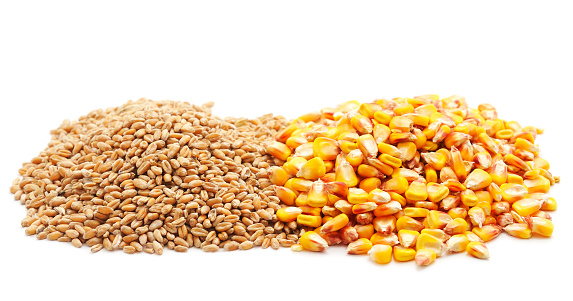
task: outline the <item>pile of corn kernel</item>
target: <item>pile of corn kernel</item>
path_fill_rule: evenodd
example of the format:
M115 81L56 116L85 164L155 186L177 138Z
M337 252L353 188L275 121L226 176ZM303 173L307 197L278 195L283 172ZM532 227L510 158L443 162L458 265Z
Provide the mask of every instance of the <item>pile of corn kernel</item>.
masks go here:
M516 122L499 119L493 105L482 104L476 109L468 107L464 97L454 96L441 99L436 95L425 95L412 98L379 99L370 103L346 102L336 107L306 114L294 120L276 136L275 140L266 150L277 159L278 166L269 170L269 178L284 206L277 211L277 218L285 223L295 221L305 229L298 243L290 248L294 251L323 251L332 245L347 244L347 254L369 254L373 261L383 264L393 261L414 261L420 265L430 265L436 258L448 253L465 252L482 260L490 257L485 243L495 238L504 231L513 237L528 238L533 235L548 237L552 236L553 226L549 212L557 208L556 200L544 194L560 179L549 172L549 163L541 157L534 138L543 130L529 126L523 127Z

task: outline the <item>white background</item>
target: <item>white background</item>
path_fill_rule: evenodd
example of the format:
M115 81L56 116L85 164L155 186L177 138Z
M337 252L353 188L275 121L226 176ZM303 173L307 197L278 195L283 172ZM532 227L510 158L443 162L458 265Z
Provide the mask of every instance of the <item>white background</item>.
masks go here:
M115 300L163 298L257 300L264 299L381 299L389 297L417 298L421 300L474 299L497 299L530 300L535 298L568 299L572 265L570 172L572 82L571 10L565 1L482 1L471 4L464 1L321 2L307 1L242 1L202 3L98 1L89 3L81 1L3 1L0 5L0 97L2 117L1 178L0 300L104 299ZM550 161L553 174L562 176L562 183L551 188L560 208L552 214L555 226L553 238L520 240L504 234L488 244L492 258L483 262L462 254L443 257L427 268L418 268L413 262L376 265L365 256L346 256L343 248L331 248L324 254L294 253L287 249L207 254L195 249L183 254L168 251L162 256L143 254L129 256L121 252L90 254L89 249L27 237L19 224L26 211L7 191L20 166L43 150L49 140L49 132L67 118L75 119L95 109L120 105L128 100L144 97L156 100L167 99L201 103L215 100L215 115L253 117L271 112L291 117L353 99L362 101L430 93L464 95L472 108L483 102L495 104L501 118L544 128L547 132L538 139L544 157Z

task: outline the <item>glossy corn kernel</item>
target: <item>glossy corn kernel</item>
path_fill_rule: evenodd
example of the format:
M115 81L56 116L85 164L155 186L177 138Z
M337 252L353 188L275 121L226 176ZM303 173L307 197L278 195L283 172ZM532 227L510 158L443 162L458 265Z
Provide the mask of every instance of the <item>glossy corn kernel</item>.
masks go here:
M428 164L424 166L424 170L425 176L427 182L430 183L434 182L434 183L438 181L438 178L436 170Z
M319 208L306 205L302 205L304 206L297 206L302 210L302 214L316 216L320 216L322 210Z
M509 234L510 235L518 238L527 239L531 237L532 236L532 232L528 225L525 223L513 223L504 227L503 230Z
M368 194L367 201L370 202L375 202L375 203L380 205L381 204L387 203L391 201L391 197L390 194L380 189L372 189Z
M416 250L425 249L430 249L434 251L438 257L442 255L442 254L445 250L446 249L444 243L439 239L431 235L422 233L424 234L419 235L416 241Z
M318 181L313 182L308 192L306 200L308 205L314 207L322 207L327 205L328 201L328 193L322 181L318 180Z
M377 156L378 150L377 144L373 136L369 134L365 134L358 137L357 142L356 141L359 150L360 149L366 158L374 158Z
M527 195L528 191L526 187L523 185L511 183L507 183L502 185L501 185L500 189L503 201L507 202L512 203L519 200L523 198Z
M555 199L552 197L548 197L543 203L541 210L548 211L553 211L557 209L557 203Z
M358 188L350 188L348 189L348 193L347 200L352 204L357 204L364 203L368 201L368 193L362 189Z
M407 207L408 208L404 208L404 215L407 216L414 218L422 217L426 217L429 211L429 210L425 208Z
M376 231L382 234L388 234L392 233L396 229L396 225L397 221L395 217L391 215L387 216L380 216L375 218L372 223Z
M456 218L460 218L465 219L467 215L467 210L464 208L460 207L456 207L454 208L450 208L452 209L448 210L448 215L454 219Z
M308 231L303 234L300 238L299 243L302 247L305 250L318 252L322 252L328 248L328 243L317 233L313 231Z
M444 227L443 231L447 234L450 235L463 234L464 232L468 230L468 225L464 218L455 218L451 221Z
M302 192L297 196L295 201L295 205L300 207L304 206L308 206L307 198L307 194L306 192Z
M402 210L402 206L399 202L395 201L389 201L391 202L381 204L377 206L373 212L375 216L385 216L394 214L401 211Z
M352 212L355 214L360 214L368 212L375 210L378 206L375 202L366 202L358 204L357 204L352 207Z
M296 175L302 166L303 164L307 162L307 159L306 159L302 157L293 157L287 162L283 165L283 168L288 175L292 176L296 176Z
M460 195L461 200L463 204L469 207L476 206L478 202L479 201L477 196L473 190L467 189L463 191L462 192Z
M267 174L269 179L273 185L283 186L289 178L288 174L287 174L283 168L276 166L275 166L268 169Z
M405 196L408 200L417 201L423 201L427 199L428 198L428 194L425 182L424 180L416 180L411 183L405 192Z
M481 169L485 170L490 168L491 167L493 163L491 155L487 152L478 152L480 153L476 153L473 157L474 167L477 169Z
M358 167L361 163L362 164L364 157L363 153L360 150L356 149L347 154L346 159L347 162L354 167Z
M435 261L436 257L436 253L433 250L429 249L420 249L416 251L415 260L416 264L420 265L421 266L426 266L431 264Z
M497 225L485 225L480 228L481 227L473 227L472 232L476 234L479 238L485 242L487 242L495 238L500 234L502 230L501 226Z
M430 152L426 153L422 153L421 156L426 163L436 170L440 170L444 168L446 164L447 157L444 155L440 153L434 152Z
M466 190L466 188L463 184L458 181L454 179L449 179L441 183L445 186L451 191L456 192L458 192Z
M342 182L348 186L346 187L352 187L356 186L359 182L358 178L355 173L353 167L346 161L342 161L335 169L335 180L338 182Z
M356 131L361 134L368 134L372 133L373 129L373 125L371 120L368 117L358 114L351 118L351 124Z
M383 183L383 190L386 191L391 191L396 193L401 194L405 193L409 186L406 178L400 176L398 177L394 177L390 179Z
M364 225L355 225L354 227L357 233L359 238L364 238L371 239L371 238L374 234L375 231L373 225L371 224L368 224Z
M492 164L490 175L492 179L492 182L498 185L501 185L507 182L507 165L502 161L497 161Z
M308 180L315 180L324 176L326 172L325 162L320 157L316 157L309 160L302 165L296 176L301 177Z
M370 192L375 189L377 189L382 186L381 185L382 183L380 179L376 177L372 177L370 178L366 178L359 182L359 188L369 193Z
M532 230L532 232L542 236L549 237L551 237L553 232L554 227L553 223L549 220L544 218L538 217L531 217L530 220L530 226Z
M372 246L369 252L370 258L375 262L379 264L386 264L392 261L392 246L385 244L377 244Z
M479 259L485 259L489 258L489 251L486 246L486 245L481 242L480 242L473 241L469 242L466 248L466 252L470 255Z
M447 240L446 244L446 248L448 252L452 252L456 253L466 251L467 246L470 242L465 234L456 234Z
M479 133L476 140L480 143L481 143L484 148L493 153L498 153L499 149L498 145L494 142L492 138L490 137L485 133Z
M398 232L398 238L401 245L405 247L414 247L417 239L420 234L418 231L416 231L403 229L399 231Z
M403 262L410 261L414 259L416 254L416 250L412 248L407 248L400 245L397 245L393 247L393 251L394 259L395 260L399 262Z
M429 228L436 229L443 229L452 219L448 214L437 210L431 210L428 214L426 218Z
M452 146L451 151L451 160L452 168L457 176L460 180L464 180L467 176L467 172L460 152L459 151L456 147Z
M384 110L380 110L375 112L373 118L378 122L385 125L389 125L394 116L395 115L393 111Z
M492 198L493 201L498 201L496 202L502 201L503 197L502 192L500 188L497 184L493 183L487 187L487 190Z
M313 153L314 157L318 157L325 161L328 160L335 160L339 153L340 153L340 149L336 140L324 137L319 137L314 140L313 145Z
M327 222L321 227L321 231L320 232L321 234L325 234L331 232L340 230L348 224L349 220L348 216L346 214L342 213L333 218Z
M347 253L353 255L367 254L373 246L372 242L368 239L364 238L360 238L350 243L347 248Z
M277 141L276 141L268 145L266 149L268 153L277 158L284 161L290 156L292 152L290 148L285 144Z
M515 212L521 216L527 216L531 215L541 209L542 205L543 205L543 201L531 198L525 198L515 202L512 204L512 208Z
M480 207L475 206L477 207L473 207L468 210L468 215L472 224L478 227L482 227L482 225L484 225L486 217L485 211Z
M481 169L474 169L469 175L466 180L465 179L464 185L467 189L476 190L487 188L492 182L492 177L485 171Z
M421 233L430 235L438 239L443 242L446 242L451 236L445 233L443 230L439 229L432 229L426 228L421 230Z
M276 195L282 203L283 203L290 206L290 205L294 205L296 200L297 196L291 189L285 187L279 186L275 186L274 188Z
M529 193L533 193L537 192L546 193L550 188L550 184L551 186L550 180L542 176L535 179L529 179L524 181L523 184L526 186Z
M289 222L296 221L298 216L302 213L302 209L301 209L297 207L284 207L277 210L276 215L279 220L286 223Z
M318 216L302 214L301 214L297 216L297 223L301 225L312 227L316 228L322 225L322 219L320 215Z
M447 197L449 193L449 189L445 186L441 184L433 183L428 183L426 187L427 193L427 199L432 202L437 203Z
M425 227L422 223L415 219L407 216L400 216L395 222L395 226L398 231L404 229L416 231L421 232Z

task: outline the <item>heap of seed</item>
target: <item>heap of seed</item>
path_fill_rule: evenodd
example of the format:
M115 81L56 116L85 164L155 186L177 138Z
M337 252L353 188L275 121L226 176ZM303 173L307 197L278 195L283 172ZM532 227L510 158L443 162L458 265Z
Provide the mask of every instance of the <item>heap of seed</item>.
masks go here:
M207 251L247 249L257 246L276 248L295 244L299 236L296 222L284 223L278 220L275 213L282 206L267 175L267 170L275 164L273 158L267 154L263 145L287 124L285 118L266 115L256 119L232 118L221 119L211 115L211 103L200 106L170 101L157 102L143 99L114 108L94 111L74 122L65 121L60 127L51 131L52 139L47 148L19 170L21 176L15 180L10 190L28 211L22 222L26 234L42 239L70 242L78 248L85 244L93 251L122 249L126 253L144 252L162 254L164 247L183 253L193 246Z
M436 258L448 253L465 252L479 258L489 258L489 253L485 243L505 232L512 236L524 239L534 236L551 237L554 227L549 212L557 208L557 200L545 194L560 178L551 174L548 161L541 157L535 139L543 130L498 118L497 110L489 103L470 108L463 97L453 96L441 99L436 95L424 95L412 98L379 99L368 103L350 101L333 108L326 108L300 116L276 135L276 141L267 147L268 153L283 161L282 167L271 167L269 178L282 202L290 206L279 209L276 216L284 222L297 221L301 229L300 245L292 245L293 250L323 251L331 245L347 245L348 254L368 254L377 263L414 260L421 265L431 264Z

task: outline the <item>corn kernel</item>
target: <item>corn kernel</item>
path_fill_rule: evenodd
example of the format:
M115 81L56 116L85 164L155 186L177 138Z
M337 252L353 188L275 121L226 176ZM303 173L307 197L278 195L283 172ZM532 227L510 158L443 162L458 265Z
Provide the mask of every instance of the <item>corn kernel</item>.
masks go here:
M489 252L485 244L484 244L480 242L473 241L469 242L466 248L466 252L472 256L481 259L485 259L489 258Z
M449 235L462 234L466 231L468 230L468 225L464 218L455 218L447 224L443 230L443 231Z
M318 216L302 214L301 214L297 216L297 223L305 226L314 227L318 227L322 225L322 219L320 215Z
M326 168L323 160L319 156L309 160L302 165L296 176L301 177L308 180L315 180L324 176L326 172Z
M481 169L474 169L469 175L466 180L465 179L464 185L467 189L476 190L482 189L488 187L492 182L492 177L485 171Z
M410 261L414 259L416 254L416 250L412 248L406 248L400 245L393 246L393 250L394 260L401 262L403 262Z
M285 187L279 186L275 186L274 188L276 195L280 200L283 203L290 206L295 204L295 200L298 196L290 189Z
M401 245L405 247L413 247L416 245L416 241L420 233L417 231L403 229L398 231L398 238Z
M428 193L427 191L425 182L422 181L424 180L417 180L412 182L405 192L405 195L407 199L414 201L423 201L427 199L428 197Z
M349 188L348 192L348 196L347 200L352 204L358 204L363 203L368 201L368 193L365 191L359 188Z
M466 251L467 246L470 242L465 234L457 234L450 237L446 243L446 247L449 253L450 252L454 252L454 253Z
M379 264L386 264L392 261L392 246L384 244L375 244L377 245L373 245L369 252L370 258L375 262Z
M501 191L502 199L507 202L512 203L521 199L525 196L528 192L527 188L523 185L511 183L507 183L502 185L501 185L500 189Z
M398 231L402 229L404 229L416 231L422 231L423 228L424 230L424 226L422 223L415 219L407 216L402 216L395 221L395 226Z
M363 254L367 254L373 246L372 242L368 239L364 238L360 238L348 244L347 251L348 254L357 255Z
M487 242L495 238L500 234L502 230L500 226L496 225L485 225L480 228L481 227L473 227L472 232L476 234L479 238L485 242Z
M438 257L442 255L442 254L445 250L445 246L443 242L439 239L431 235L427 234L420 234L417 239L416 244L416 250L425 249L430 249L434 251Z
M540 210L543 204L543 201L538 200L531 198L524 198L513 203L511 208L521 216L528 216Z
M553 223L549 220L544 218L538 217L531 217L531 226L532 232L542 236L549 237L551 237L553 232L554 227Z
M276 141L269 145L268 145L266 149L268 153L277 158L284 161L290 156L292 152L290 148L286 145L283 143Z
M526 239L531 237L532 236L532 232L531 230L526 223L513 223L504 227L503 230L507 232L510 235L519 238Z
M359 188L369 193L370 192L375 189L378 189L381 185L382 183L380 179L376 177L369 177L371 178L366 178L361 181L360 180Z
M408 182L406 178L402 177L398 176L400 177L394 177L390 179L383 183L383 189L386 191L391 191L396 193L401 194L405 193L408 188Z
M421 217L426 217L429 211L429 210L424 208L406 207L408 208L404 208L404 215L414 218Z
M323 251L328 248L328 243L317 233L313 231L308 231L303 234L300 238L300 244L304 250L319 252Z
M279 220L286 223L289 222L295 221L300 214L302 213L302 209L295 207L284 207L277 210L276 215Z
M349 220L348 216L343 213L338 215L324 224L321 228L320 234L325 234L330 232L337 231L341 229L348 224Z
M415 260L416 263L421 266L426 266L431 264L435 261L436 257L436 253L433 250L429 249L420 249L416 251Z

